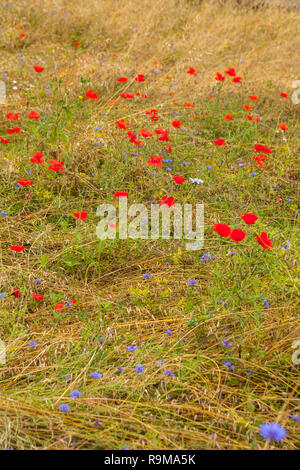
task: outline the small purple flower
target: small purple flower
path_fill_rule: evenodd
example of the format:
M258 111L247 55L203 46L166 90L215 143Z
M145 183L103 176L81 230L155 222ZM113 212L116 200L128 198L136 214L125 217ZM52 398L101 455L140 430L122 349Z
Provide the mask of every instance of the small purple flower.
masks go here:
M300 422L300 416L293 414L291 414L290 417L291 419L297 422Z
M136 372L139 373L139 374L144 372L144 369L141 364L137 364L136 368Z
M130 450L130 447L126 444L125 440L122 446L121 450Z
M75 398L73 399L80 398L81 398L82 395L80 391L79 390L75 390L70 393L70 397Z
M223 363L225 367L227 367L231 370L233 371L234 369L234 367L230 362L226 361Z
M92 372L91 371L90 376L96 379L100 379L102 378L102 374L98 372Z
M222 343L223 346L225 347L229 347L229 348L233 346L233 343L231 342L227 342L225 338L223 338Z
M59 407L61 411L66 412L68 412L70 409L70 405L66 404L61 404Z
M127 346L127 350L131 352L133 352L138 349L138 346L136 345L132 345L134 346Z
M149 279L152 278L152 275L148 273L144 273L143 275L144 277Z
M266 440L281 442L286 436L286 432L284 428L281 427L279 423L273 422L269 423L265 423L260 426L259 431L261 436Z
M169 336L172 336L172 333L170 329L166 329L168 330L164 331L164 335L165 334Z
M37 341L33 341L33 342L27 344L30 346L34 347L38 345Z
M197 281L198 280L194 280L190 279L189 281L188 279L188 283L191 287L192 286L196 285Z
M170 376L171 378L175 376L176 374L171 372L171 371L166 369L165 371L166 375Z

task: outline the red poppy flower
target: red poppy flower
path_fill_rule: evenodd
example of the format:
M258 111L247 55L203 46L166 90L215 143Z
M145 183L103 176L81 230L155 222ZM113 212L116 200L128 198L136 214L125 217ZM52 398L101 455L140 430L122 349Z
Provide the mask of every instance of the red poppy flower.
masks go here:
M256 152L263 152L269 154L273 151L272 150L263 145L259 144L256 144L254 147L253 151Z
M135 81L144 82L145 80L145 76L142 74L138 74L136 78L135 76Z
M230 67L225 71L223 72L230 76L234 77L236 74L236 72L234 68Z
M55 310L60 310L66 305L62 304L58 304L53 307Z
M187 74L191 74L192 75L197 76L197 74L196 69L195 69L192 67L191 66L187 72Z
M266 167L263 162L267 159L266 158L265 156L261 154L262 155L254 155L253 157L255 161L255 163L259 166L264 167L262 168L266 168Z
M232 120L233 122L234 118L232 115L227 115L223 118L226 120Z
M86 97L89 99L97 100L98 98L98 96L96 92L95 92L91 89L85 93Z
M226 224L222 223L219 223L214 225L213 231L215 231L220 235L226 238L230 236L231 232L231 228Z
M194 108L194 105L189 102L185 102L184 105L185 108Z
M124 92L121 93L120 96L121 97L124 99L132 99L134 98L134 94L131 94L124 91Z
M127 136L127 138L129 138L131 143L133 143L138 146L141 146L142 144L142 142L136 140L136 136L134 132L132 131L128 131Z
M78 42L73 42L74 47L75 46L79 46L81 44Z
M34 119L38 120L40 117L40 116L36 111L32 110L28 115L28 116L30 119Z
M161 201L157 202L161 205L168 205L170 207L174 205L175 201L173 197L170 197L164 196Z
M44 163L43 156L43 154L39 152L35 152L33 156L29 159L31 161L29 162L41 164Z
M244 239L247 234L247 233L243 231L240 229L233 229L230 235L231 239L237 243L238 243Z
M120 197L124 197L128 198L128 193L126 192L116 191L114 195L114 197L115 199Z
M87 218L88 214L86 211L81 211L83 212L76 212L73 214L77 219L81 219L83 221Z
M18 184L22 186L32 185L34 183L30 180L27 180L23 178L22 178L18 180Z
M287 94L282 92L283 93L280 93L281 96L286 99L288 98L288 95Z
M176 183L181 184L187 179L181 176L174 176L173 178Z
M249 213L245 213L245 214L241 216L242 220L248 225L253 225L258 219L258 218L255 214Z
M21 39L26 37L26 34L22 33L17 37L21 38Z
M237 76L233 78L232 81L234 83L239 83L239 85L242 81L242 78L238 76Z
M279 125L279 128L284 131L288 129L288 126L286 124L282 123Z
M21 291L20 293L19 289L15 288L13 289L14 291L11 295L15 296L16 298L20 298L21 296Z
M8 144L10 141L0 136L0 143L4 144Z
M16 114L10 113L9 113L6 115L7 119L12 120L18 120L18 119L20 115L20 113L14 113Z
M149 166L156 166L158 168L163 166L162 159L164 158L161 156L155 156L151 155L150 158L147 163L148 163Z
M23 251L24 249L25 251L25 247L23 246L12 246L10 247L12 251L19 252Z
M146 129L142 129L141 128L140 133L141 136L146 138L147 137L151 137L154 135L151 132Z
M168 137L169 131L162 128L158 129L155 129L155 133L159 135L161 135L158 140L161 141L169 141L169 138Z
M180 121L176 120L175 119L172 123L172 125L175 129L176 128L180 129L181 125L182 125Z
M221 82L225 80L226 77L221 74L222 73L217 72L216 75L215 79L218 81L222 81Z
M35 294L31 294L31 297L36 300L40 302L44 297L44 295Z
M214 144L220 146L225 145L226 143L224 139L218 139L214 141Z
M245 108L248 112L249 111L253 109L253 106L252 105L244 104L243 108L244 106L244 110Z
M56 160L49 159L49 160L51 163L48 168L49 170L56 171L63 171L64 160L63 162L60 162Z
M259 244L265 249L271 249L273 245L271 240L270 240L265 232L263 232L258 236L256 236L256 238Z
M117 81L116 79L116 83L119 82L127 82L127 78L125 77L120 77Z
M40 73L44 71L44 67L38 66L33 66L34 70L38 73Z
M252 95L248 97L250 98L249 99L253 101L257 101L259 99L256 95Z
M120 120L115 122L115 126L116 125L121 129L125 130L129 127L129 123L127 122L123 119Z
M246 118L250 121L254 120L253 119L253 117L249 115L247 115Z
M11 129L6 129L6 132L10 134L18 133L22 130L19 128L13 128Z

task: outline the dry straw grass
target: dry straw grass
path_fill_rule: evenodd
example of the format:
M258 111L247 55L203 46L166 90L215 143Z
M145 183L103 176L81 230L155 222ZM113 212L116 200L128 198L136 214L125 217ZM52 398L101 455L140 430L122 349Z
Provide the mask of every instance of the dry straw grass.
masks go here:
M114 102L121 91L114 86L115 77L147 72L157 59L165 74L149 81L148 90L153 108L162 103L166 114L173 109L164 75L180 80L176 98L201 104L215 84L214 73L235 66L248 91L273 97L279 91L289 89L299 70L297 59L300 50L298 2L263 1L271 7L256 8L258 1L241 1L131 0L33 1L7 2L9 6L0 18L2 68L24 88L32 83L32 65L38 63L50 70L48 79L61 77L72 102L81 92L80 77L90 77L89 87L99 90L99 101L87 117L83 113L72 120L73 154L79 169L74 183L75 166L69 168L62 187L53 187L53 199L47 181L32 211L32 225L21 223L17 214L1 222L1 286L9 291L18 284L31 293L36 278L44 278L43 290L52 295L50 303L33 307L28 296L23 296L17 306L13 297L7 298L1 313L1 334L9 339L7 365L1 368L0 416L1 446L27 449L120 448L124 439L133 449L203 449L208 448L231 449L267 448L257 434L259 423L275 419L288 427L289 440L281 447L292 449L297 448L297 431L288 420L289 412L297 406L297 373L290 361L290 347L297 323L292 293L296 286L294 261L282 262L276 280L266 262L254 264L248 276L233 271L233 262L221 249L219 240L210 240L209 249L221 258L214 273L208 265L194 265L194 256L175 251L174 246L161 247L159 243L136 246L123 244L100 251L87 226L74 231L64 227L59 230L51 221L56 215L59 221L74 210L74 204L82 201L75 191L85 188L90 190L83 203L92 208L113 191L109 186L100 192L100 183L82 171L87 162L95 164L108 156L95 150L93 129L100 124L106 147L112 149L109 158L119 166L114 153L120 153L119 135L115 136L114 122L118 113L141 128L147 104L131 109L116 108ZM215 285L225 291L240 274L246 298L268 292L268 284L276 281L273 306L261 313L249 299L226 312L215 304L213 316L204 316L210 311ZM162 366L149 365L146 378L140 379L126 355L126 345L136 340L146 346L140 359L150 365L158 355L168 359L168 368L182 372L171 391ZM225 325L235 334L234 341L245 349L236 356L236 371L231 375L224 369L219 346ZM23 169L24 148L19 146L15 152L0 150L0 167L3 178L15 179ZM144 177L141 163L137 162L117 183L125 185L126 177L145 198L162 196ZM71 314L54 317L51 309L57 298L69 299L70 295L82 299L83 307ZM66 401L71 390L79 387L85 391L73 414L64 415L58 411L58 404ZM206 189L213 222L223 216L222 208L213 203L224 191L223 185ZM27 110L26 98L17 90L9 95L8 109L15 112ZM15 240L25 240L30 246L26 256L13 259L7 248ZM31 102L50 114L56 105L33 88ZM199 298L185 299L187 278L198 278L201 289ZM246 203L250 204L265 191L266 203L259 199L270 219L278 215L268 209L267 190L261 185L253 196L249 190ZM79 251L84 263L70 272L60 260ZM90 382L89 369L100 364L105 370L105 380L96 385ZM185 71L195 65L201 74L200 88L193 88ZM26 60L23 66L17 54L21 46L16 33L20 29L29 35L23 50ZM141 272L156 272L149 291L141 281ZM238 212L238 190L227 213L234 218ZM201 315L202 323L186 328L195 310ZM131 373L116 373L117 360L125 361ZM14 205L14 196L7 196L8 190L2 192L3 207ZM292 224L293 214L284 214L276 223ZM173 337L166 346L164 330L172 328ZM294 179L291 167L284 177L292 187ZM28 348L28 342L34 339L40 343L39 349ZM76 39L84 46L76 51L69 46ZM51 150L61 155L67 146L61 144ZM242 373L246 367L256 370L250 378ZM61 376L72 372L71 383L63 381ZM286 103L286 113L297 113L290 103ZM46 265L39 265L42 254L48 254ZM105 336L105 346L100 349L98 336ZM95 257L101 266L99 272L92 263ZM121 90L130 89L133 78ZM203 140L203 155L209 137ZM270 80L274 85L271 92L267 84ZM275 100L271 112L277 113ZM285 291L280 290L284 278Z

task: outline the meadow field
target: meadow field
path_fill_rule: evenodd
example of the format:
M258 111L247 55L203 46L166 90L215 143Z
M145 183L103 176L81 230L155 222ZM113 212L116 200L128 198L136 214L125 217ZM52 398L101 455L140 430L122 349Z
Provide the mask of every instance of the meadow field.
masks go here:
M300 12L298 2L270 1L259 7L255 1L131 0L7 0L0 5L0 85L2 91L0 109L0 449L35 450L149 449L186 450L255 450L299 448L299 374L300 352L299 294ZM175 204L204 204L204 246L197 250L186 250L186 239L98 239L96 232L99 204L112 204L116 209L122 196L131 204L171 206Z

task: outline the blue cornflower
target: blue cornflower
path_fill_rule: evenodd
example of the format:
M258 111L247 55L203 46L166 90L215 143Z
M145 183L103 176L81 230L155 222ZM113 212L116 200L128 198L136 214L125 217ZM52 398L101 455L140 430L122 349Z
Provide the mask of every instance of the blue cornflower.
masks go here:
M222 343L222 344L225 348L226 346L228 347L232 347L233 345L233 343L231 342L227 342L225 338L223 338Z
M37 346L38 342L37 344L37 341L33 341L33 342L27 344L30 346Z
M148 273L144 273L143 275L144 277L149 279L152 278L152 275Z
M127 350L131 352L132 352L138 349L138 346L136 345L132 345L134 346L127 346Z
M171 371L166 369L165 371L166 375L171 376L169 377L173 377L177 374L171 372Z
M144 372L144 369L141 364L137 364L136 368L136 372L139 373L139 374Z
M198 280L194 280L190 279L189 281L188 279L188 283L191 287L192 286L196 285L197 281Z
M70 393L70 397L75 398L81 398L82 395L80 391L79 390L75 390Z
M265 299L264 304L267 309L269 308L269 304L267 300L266 301Z
M212 257L210 253L203 253L203 254L200 260L204 262L205 262Z
M300 422L300 416L293 414L291 414L290 417L291 419L297 422Z
M288 239L283 246L282 249L286 249L284 250L289 249L290 249L291 244L290 243Z
M100 379L102 378L102 374L98 372L92 372L91 371L90 376L96 379Z
M234 370L234 367L230 362L226 361L222 364L225 364L223 365L227 367L231 370Z
M123 373L124 370L123 367L119 366L118 369L120 372L121 373Z
M121 450L130 450L130 448L126 443L126 442L125 440L122 446Z
M249 376L250 376L254 373L253 372L251 369L247 368L246 369L246 370Z
M172 336L172 333L170 329L166 329L168 330L164 331L164 335L165 334L169 336Z
M61 411L66 412L68 412L70 409L70 405L66 404L61 404L59 407Z
M8 213L4 211L1 212L2 217L4 217L8 216Z
M269 423L265 423L260 426L259 430L260 434L263 438L267 440L271 440L280 442L281 441L286 437L286 433L285 429L281 427L279 423L273 422Z
M37 279L33 282L36 284L37 284L42 281L39 279Z
M6 294L3 292L0 293L0 298L4 298Z

